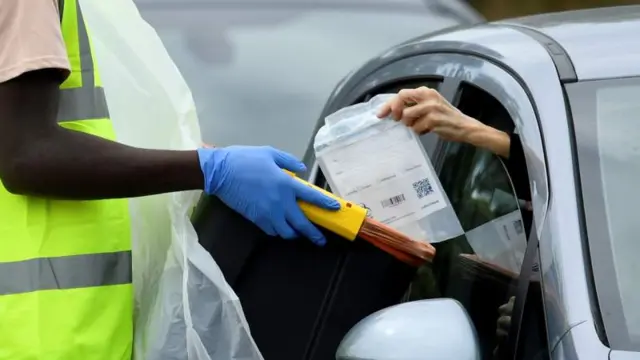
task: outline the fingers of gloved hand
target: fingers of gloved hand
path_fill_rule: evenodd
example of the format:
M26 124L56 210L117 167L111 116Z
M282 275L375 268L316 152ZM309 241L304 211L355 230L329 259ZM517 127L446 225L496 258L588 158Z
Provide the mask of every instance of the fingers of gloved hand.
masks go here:
M300 234L307 238L315 244L319 246L324 246L326 243L326 239L324 235L312 224L304 214L297 204L289 208L287 214L287 220L292 227Z
M277 217L272 224L274 229L278 236L284 239L290 240L298 237L297 233L288 223L286 218L283 213L283 215Z
M270 236L274 236L278 235L271 222L265 221L256 221L255 224L257 226L265 233Z
M204 185L204 189L203 189L206 194L212 194L218 185L215 177L216 171L212 170L215 168L216 164L214 153L222 151L219 149L205 147L201 147L196 150L201 170L203 175Z
M294 156L286 152L270 147L268 148L271 153L274 161L280 168L288 170L294 172L300 172L306 170L306 166L298 159Z
M340 203L336 200L305 184L295 179L291 178L291 183L294 189L297 199L322 208L330 210L336 210L340 209Z

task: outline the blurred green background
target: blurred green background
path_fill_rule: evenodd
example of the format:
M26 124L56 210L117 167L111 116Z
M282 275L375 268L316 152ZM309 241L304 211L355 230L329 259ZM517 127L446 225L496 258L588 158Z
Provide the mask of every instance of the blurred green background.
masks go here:
M485 16L489 20L493 20L550 12L563 11L568 10L608 6L640 4L640 0L470 0L469 2Z

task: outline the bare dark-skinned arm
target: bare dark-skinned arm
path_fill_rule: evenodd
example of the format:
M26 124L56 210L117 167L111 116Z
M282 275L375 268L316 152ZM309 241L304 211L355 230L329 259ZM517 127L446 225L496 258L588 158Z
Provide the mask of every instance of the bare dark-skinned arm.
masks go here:
M203 178L196 151L171 151L140 149L124 145L87 134L65 129L58 125L56 119L59 100L59 70L40 70L27 73L11 80L0 84L0 177L6 189L14 194L29 195L74 200L84 200L133 197L177 191L203 189Z

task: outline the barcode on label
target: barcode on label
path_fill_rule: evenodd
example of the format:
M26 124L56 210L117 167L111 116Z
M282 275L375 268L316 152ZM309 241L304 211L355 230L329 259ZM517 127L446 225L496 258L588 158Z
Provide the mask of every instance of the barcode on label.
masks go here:
M523 233L523 224L521 219L514 221L513 225L515 231L518 235Z
M401 194L396 196L386 199L381 202L381 204L383 208L392 207L400 204L404 202L405 200L405 195Z
M413 183L413 187L419 199L420 199L433 193L434 191L430 182L428 178L425 178Z

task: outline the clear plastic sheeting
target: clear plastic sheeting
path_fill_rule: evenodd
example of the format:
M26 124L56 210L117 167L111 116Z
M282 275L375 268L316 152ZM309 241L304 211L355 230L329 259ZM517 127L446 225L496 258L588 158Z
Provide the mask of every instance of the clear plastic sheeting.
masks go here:
M516 274L520 272L526 249L526 236L520 209L514 211L488 222L471 230L466 233L467 241L479 258L500 266L505 269L509 270Z
M380 107L393 95L383 94L374 97L367 102L344 108L328 116L315 138L314 149L321 168L334 193L349 200L360 204L369 210L370 216L418 240L435 243L457 237L465 233L443 189L431 163L416 134L402 123L387 119L380 120L376 115Z
M212 258L199 244L189 216L201 192L182 192L171 194L145 197L129 200L132 218L134 283L136 304L134 358L140 360L263 360L250 334L239 300ZM144 148L181 149L194 149L200 145L201 137L195 108L190 91L156 33L140 16L132 0L81 0L80 2L90 33L118 140L123 143Z
M466 239L476 255L480 259L486 261L517 274L519 273L524 259L527 241L525 227L521 207L527 208L527 202L518 198L510 175L503 161L494 155L493 159L497 159L499 166L491 170L485 168L485 176L492 177L492 189L476 186L476 195L471 198L478 202L474 205L468 204L471 208L480 209L479 204L483 203L492 215L492 219L481 224L466 232ZM504 183L500 186L496 186L499 182L494 179L503 179ZM485 183L481 179L477 179L477 184ZM526 211L531 211L529 207Z

